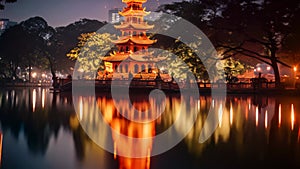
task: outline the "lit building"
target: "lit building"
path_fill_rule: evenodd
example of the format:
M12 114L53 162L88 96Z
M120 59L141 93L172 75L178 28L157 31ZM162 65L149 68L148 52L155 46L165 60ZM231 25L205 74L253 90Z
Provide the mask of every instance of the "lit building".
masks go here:
M0 19L0 35L7 29L10 27L11 27L17 24L17 22L13 22L8 19Z
M109 11L109 22L112 23L117 23L121 21L122 20L122 16L120 16L119 12L123 9L115 8L110 10Z
M147 36L147 31L154 28L154 25L150 25L144 21L144 17L150 14L150 12L147 12L143 7L143 3L147 2L147 0L121 0L128 5L119 14L124 17L124 21L119 25L115 25L115 28L121 31L121 36L114 43L117 47L117 52L108 57L103 58L105 66L105 73L114 73L114 77L117 74L140 73L138 72L149 72L149 70L155 67L155 65L159 60L153 57L153 53L148 51L149 46L154 44L157 40L152 40Z

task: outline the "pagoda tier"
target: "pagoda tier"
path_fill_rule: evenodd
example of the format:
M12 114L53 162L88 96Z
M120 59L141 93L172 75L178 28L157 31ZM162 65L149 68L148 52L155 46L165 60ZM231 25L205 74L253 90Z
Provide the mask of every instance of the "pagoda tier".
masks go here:
M120 62L125 61L125 62L129 60L133 61L144 62L156 62L160 60L156 58L150 58L148 57L154 53L150 52L143 52L127 53L123 52L115 55L113 55L109 57L105 57L104 56L103 61L107 61Z
M148 1L146 0L122 0L123 3L128 3L135 2L142 3L146 3Z
M118 13L121 15L125 17L128 16L136 16L143 17L150 14L150 12L146 12L146 9L145 8L141 9L137 8L136 9L132 8L125 8L124 11Z
M148 25L146 22L142 23L136 23L128 22L130 23L126 22L128 23L123 23L120 25L115 25L115 28L118 29L126 30L127 29L132 30L130 29L139 30L145 31L146 30L153 29L154 27L154 25Z
M136 45L134 46L143 45L151 45L157 42L155 41L157 40L152 40L150 39L146 36L125 36L120 38L117 40L112 42L115 43L117 45L121 45L121 46L129 44L129 45L133 43L134 44ZM122 52L124 51L119 51Z

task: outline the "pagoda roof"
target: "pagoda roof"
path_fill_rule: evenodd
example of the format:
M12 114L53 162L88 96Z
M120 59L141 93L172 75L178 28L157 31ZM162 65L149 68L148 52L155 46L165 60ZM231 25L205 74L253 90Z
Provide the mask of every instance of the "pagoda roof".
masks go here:
M136 44L148 45L152 45L152 44L156 43L157 40L152 40L147 37L148 36L143 37L137 36L125 36L115 41L113 41L113 43L118 44L124 44L130 42L130 41Z
M122 0L123 3L138 2L143 3L147 2L147 0Z
M154 27L154 25L149 25L145 22L146 23L139 23L141 24L135 23L122 23L121 25L117 25L113 26L117 29L119 29L132 28L142 30L146 30L153 29Z
M165 59L167 58L152 58L148 56L152 56L151 54L147 53L143 55L142 54L130 53L118 53L108 57L103 57L102 59L103 61L112 62L121 62L127 60L137 61L142 62L157 62Z
M143 10L134 10L133 8L129 8L131 9L119 12L120 15L125 17L126 16L145 16L150 14L152 12L147 12L145 7Z
M128 59L129 55L128 53L119 53L111 56L105 57L102 58L103 61L117 62L122 61Z

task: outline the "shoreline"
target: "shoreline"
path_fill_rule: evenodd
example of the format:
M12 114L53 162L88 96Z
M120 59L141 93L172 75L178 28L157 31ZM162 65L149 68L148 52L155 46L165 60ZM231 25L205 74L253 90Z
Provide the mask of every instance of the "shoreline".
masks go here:
M248 89L242 88L238 88L234 89L230 88L226 88L222 87L223 88L214 88L214 93L216 94L221 93L219 94L224 94L224 90L226 90L226 95L267 95L271 96L275 95L294 96L300 96L300 89L294 88L283 89L269 88L263 88L259 89L247 88ZM72 85L70 85L66 88L53 89L52 85L46 84L42 85L38 84L27 84L23 85L1 85L1 88L5 90L6 89L10 89L33 88L49 88L52 93L72 93ZM161 89L157 87L148 88L141 86L137 87L130 87L130 90L129 88L130 93L144 93L146 94L151 92L151 91L156 89L161 90L167 94L178 94L182 92L185 93L193 92L195 89L192 90L187 88L179 89ZM97 86L96 84L95 89L96 94L100 93L98 94L104 93L102 94L107 94L111 93L111 88L106 86ZM200 88L199 86L198 90L200 95L211 95L211 88ZM87 84L87 86L83 86L79 88L84 94L85 90L85 89L89 89ZM120 86L120 93L123 93L122 92L125 87Z

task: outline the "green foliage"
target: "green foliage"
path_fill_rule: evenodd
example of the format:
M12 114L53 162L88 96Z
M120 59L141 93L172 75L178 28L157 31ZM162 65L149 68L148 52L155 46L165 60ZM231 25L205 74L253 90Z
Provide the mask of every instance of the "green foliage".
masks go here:
M190 71L197 79L206 80L210 79L214 80L222 78L223 67L216 67L217 62L222 62L221 60L215 57L213 53L204 53L204 51L200 51L202 47L201 48L202 42L200 36L198 42L193 42L187 45L183 43L178 40L175 41L175 46L171 47L166 51L159 55L166 56L168 57L164 62L160 63L160 67L166 67L174 77L174 78L185 79L187 78L187 72ZM195 53L200 53L201 56L199 56ZM205 52L210 52L209 50Z
M231 76L236 77L238 75L244 74L246 72L247 68L248 67L239 61L232 59L234 58L230 58L226 60L225 59L224 65L224 69L225 73L227 76Z
M103 64L101 58L105 57L105 56L109 55L110 52L114 52L112 50L113 45L112 41L117 37L108 33L101 34L93 32L94 33L89 33L81 34L81 36L77 38L79 41L76 47L70 51L67 55L67 57L73 60L77 60L80 64L80 69L86 73L91 72L95 72L100 69L104 69Z
M276 85L280 84L280 78L278 64L281 64L287 66L280 57L280 53L285 47L285 45L290 44L285 40L289 39L295 46L295 42L299 26L300 1L287 1L284 3L280 1L264 0L260 1L254 0L247 1L233 0L217 0L213 1L209 0L204 0L200 1L185 1L161 6L160 9L166 12L178 15L190 21L200 28L203 32L207 34L216 47L218 47L218 51L225 52L222 54L224 58L237 57L241 60L247 57L254 60L257 62L262 62L272 66L275 76ZM199 7L199 10L187 10L189 6ZM295 48L286 48L287 49L296 51Z

